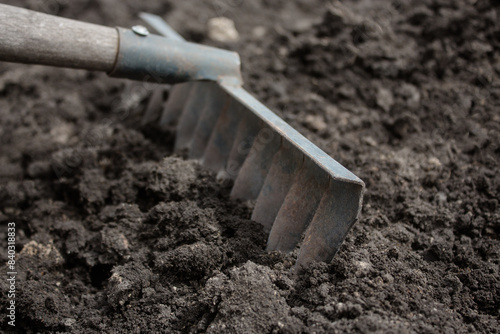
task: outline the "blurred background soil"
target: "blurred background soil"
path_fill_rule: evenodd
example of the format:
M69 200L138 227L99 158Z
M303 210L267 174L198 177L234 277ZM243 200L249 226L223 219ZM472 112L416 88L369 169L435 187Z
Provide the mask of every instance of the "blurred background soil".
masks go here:
M296 254L265 253L266 234L250 218L251 206L229 200L230 187L194 162L172 155L173 133L162 133L153 126L138 126L138 114L143 110L152 87L109 78L101 73L0 63L0 207L2 263L7 262L6 226L14 220L17 230L17 330L24 332L119 333L123 332L210 333L370 333L499 332L500 304L500 175L500 7L494 0L352 1L215 0L211 1L26 0L0 2L94 23L128 27L139 22L136 15L142 10L160 15L188 40L236 50L242 56L245 87L295 128L366 182L363 213L332 263L316 263L297 276L289 274ZM207 20L221 15L234 20L240 38L234 42L216 42L208 38ZM1 293L1 313L6 314L7 296ZM2 329L9 329L6 317L2 317ZM1 280L2 292L8 289L6 280Z

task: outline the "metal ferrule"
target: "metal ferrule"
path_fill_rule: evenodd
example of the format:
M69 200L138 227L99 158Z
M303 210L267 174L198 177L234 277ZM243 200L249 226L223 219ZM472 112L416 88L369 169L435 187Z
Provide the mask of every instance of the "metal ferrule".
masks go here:
M119 36L119 48L116 61L113 70L108 74L113 77L144 81L171 84L193 81L207 80L221 82L232 85L241 85L240 59L237 53L198 44L153 35L141 36L128 29L117 28Z

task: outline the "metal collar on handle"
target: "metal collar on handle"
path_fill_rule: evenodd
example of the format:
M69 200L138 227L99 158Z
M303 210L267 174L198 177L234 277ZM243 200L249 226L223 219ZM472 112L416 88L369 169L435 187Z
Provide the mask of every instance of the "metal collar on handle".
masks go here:
M119 48L115 66L109 74L112 77L126 78L136 80L172 84L190 81L210 80L232 85L241 85L242 81L240 69L240 59L238 53L171 38L167 38L152 34L140 35L130 29L117 28L119 36Z

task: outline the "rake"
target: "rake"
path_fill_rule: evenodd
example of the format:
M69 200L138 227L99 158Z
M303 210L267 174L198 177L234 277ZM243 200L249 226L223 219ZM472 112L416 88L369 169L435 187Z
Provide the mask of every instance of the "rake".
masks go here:
M356 176L309 141L242 88L239 56L233 52L187 42L158 16L143 13L139 16L163 36L151 34L144 26L135 26L130 29L106 27L57 17L7 5L0 5L0 60L13 62L75 68L106 72L113 77L169 84L169 98L163 102L164 89L157 89L152 93L142 119L143 123L158 122L161 128L175 130L175 151L187 151L188 158L199 160L201 164L217 173L218 177L230 178L234 181L231 193L233 199L256 200L251 219L261 224L269 235L266 250L290 252L300 245L295 268L299 270L313 261L331 261L360 213L364 183Z

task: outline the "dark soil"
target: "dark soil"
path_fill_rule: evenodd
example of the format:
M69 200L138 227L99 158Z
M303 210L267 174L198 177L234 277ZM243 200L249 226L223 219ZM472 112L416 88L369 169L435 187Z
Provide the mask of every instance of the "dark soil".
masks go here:
M221 46L241 53L247 89L329 154L363 179L367 184L362 215L331 264L316 263L297 276L290 274L295 254L265 253L266 235L258 224L250 220L251 206L229 200L230 187L194 162L172 155L173 133L160 133L154 126L140 127L138 121L152 87L109 78L99 73L0 63L0 207L2 263L7 261L6 223L16 222L17 258L16 329L21 332L130 333L307 333L360 332L427 333L500 332L500 175L500 6L494 0L352 1L238 1L234 0L173 2L147 0L1 1L99 24L130 26L137 22L136 13L144 10L162 15L189 40L212 44L205 29L207 18L222 15L233 18L240 33L240 42ZM1 312L6 315L7 295L1 294ZM0 280L2 291L8 291L7 280ZM2 315L2 328L8 330L7 318Z

